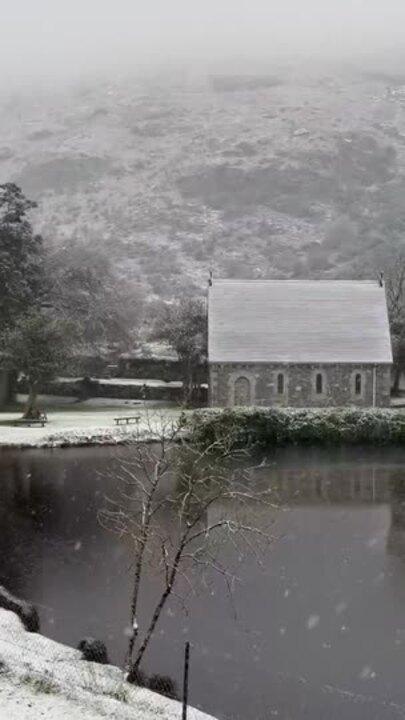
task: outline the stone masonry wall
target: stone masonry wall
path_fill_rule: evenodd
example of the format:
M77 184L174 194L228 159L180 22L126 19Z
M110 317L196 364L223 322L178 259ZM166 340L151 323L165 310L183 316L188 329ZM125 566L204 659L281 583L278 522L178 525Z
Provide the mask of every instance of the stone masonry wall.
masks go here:
M210 366L210 405L216 407L230 407L234 405L234 384L239 377L248 378L250 385L250 394L249 405L291 407L337 407L348 406L373 407L373 365L328 364L214 364ZM380 407L390 406L391 365L377 365L375 369L376 374L375 393L375 406ZM323 394L316 394L315 377L318 372L323 374ZM284 394L277 394L277 377L278 373L284 373ZM361 396L355 393L355 373L361 373Z

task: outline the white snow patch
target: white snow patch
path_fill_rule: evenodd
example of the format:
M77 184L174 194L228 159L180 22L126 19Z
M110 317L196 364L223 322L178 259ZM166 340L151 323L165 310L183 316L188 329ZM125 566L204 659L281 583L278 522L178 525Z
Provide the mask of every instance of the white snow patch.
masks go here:
M90 377L91 381L98 383L101 385L119 386L134 387L132 386L161 387L176 387L181 388L183 384L181 381L166 381L156 378L123 378L119 377L115 378L106 378ZM57 377L54 382L61 384L67 384L80 383L83 378L63 377Z
M119 386L132 387L130 386L143 387L141 386L162 388L169 387L181 388L183 384L181 381L171 381L167 382L162 380L156 379L128 378L111 378L105 379L91 378L102 385Z
M133 408L124 406L105 408L88 408L84 402L72 408L47 410L48 424L44 427L28 427L11 425L14 421L21 417L21 413L0 413L0 419L11 424L0 426L0 446L24 448L51 448L67 446L94 445L114 445L155 439L163 434L171 435L182 411L176 406L165 408L153 408L144 405ZM139 423L116 425L115 418L136 415L140 417Z
M76 718L83 720L99 720L103 718L122 720L157 720L177 720L181 715L181 707L179 703L145 689L132 686L125 682L123 672L117 667L86 662L82 659L79 651L60 644L38 634L26 632L17 616L13 613L0 609L0 660L4 665L0 674L0 695L1 717L17 720L31 720L42 717L58 720L72 720ZM190 707L188 715L191 720L213 720L212 716Z

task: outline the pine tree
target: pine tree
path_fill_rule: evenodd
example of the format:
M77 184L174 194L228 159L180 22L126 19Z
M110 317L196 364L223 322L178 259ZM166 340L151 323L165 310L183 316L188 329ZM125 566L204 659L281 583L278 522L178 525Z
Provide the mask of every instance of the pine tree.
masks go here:
M26 198L19 187L12 183L0 184L0 332L12 326L20 315L28 310L40 305L45 292L45 284L42 259L43 248L41 236L34 233L32 226L27 217L28 211L36 207L35 203Z

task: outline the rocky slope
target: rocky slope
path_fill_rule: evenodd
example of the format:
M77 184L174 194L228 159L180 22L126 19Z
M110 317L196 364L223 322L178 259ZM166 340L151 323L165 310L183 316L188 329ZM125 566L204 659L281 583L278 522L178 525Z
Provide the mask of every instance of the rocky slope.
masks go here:
M205 284L209 268L224 277L365 276L381 264L389 249L401 243L405 227L405 77L366 73L355 70L321 75L289 70L265 77L163 78L147 82L129 78L53 92L1 98L0 181L16 180L27 194L40 202L34 221L49 243L63 243L80 236L95 248L106 248L124 275L144 284L148 293L167 298L181 291L194 292Z

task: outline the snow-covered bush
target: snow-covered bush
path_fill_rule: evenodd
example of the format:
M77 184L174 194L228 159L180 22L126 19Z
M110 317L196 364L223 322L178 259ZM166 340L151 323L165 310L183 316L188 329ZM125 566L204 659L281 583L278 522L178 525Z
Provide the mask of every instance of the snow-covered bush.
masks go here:
M405 440L405 414L398 411L379 409L316 409L237 408L221 410L212 409L194 412L187 421L188 429L194 442L204 446L215 445L225 438L235 447L293 445L337 445L342 444L373 445L402 444Z

